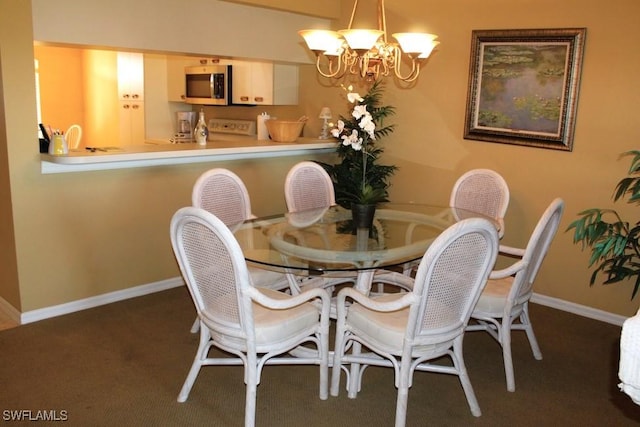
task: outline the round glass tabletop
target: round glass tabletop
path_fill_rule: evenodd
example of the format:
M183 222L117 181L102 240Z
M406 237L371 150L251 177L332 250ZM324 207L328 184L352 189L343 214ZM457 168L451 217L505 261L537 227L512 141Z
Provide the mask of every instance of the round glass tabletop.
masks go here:
M399 266L421 258L433 240L451 225L465 218L482 217L498 226L497 222L481 214L455 208L418 204L387 203L377 207L371 229L355 228L351 211L338 206L277 215L246 221L235 228L234 233L240 244L248 264L267 269L294 273L319 274L349 272L385 267Z

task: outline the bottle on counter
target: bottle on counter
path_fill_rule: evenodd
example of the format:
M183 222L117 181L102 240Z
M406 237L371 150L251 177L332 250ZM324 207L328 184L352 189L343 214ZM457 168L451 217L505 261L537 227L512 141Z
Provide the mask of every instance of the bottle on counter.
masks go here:
M199 114L199 119L194 130L194 134L197 145L207 145L208 135L209 134L205 119L204 111L202 108Z

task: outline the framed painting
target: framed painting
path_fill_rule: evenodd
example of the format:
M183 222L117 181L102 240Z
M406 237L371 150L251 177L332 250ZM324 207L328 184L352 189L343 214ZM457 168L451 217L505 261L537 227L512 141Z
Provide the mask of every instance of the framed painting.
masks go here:
M500 30L473 30L472 35L469 81L464 135L466 139L531 146L568 151L572 151L580 79L586 32L585 28L564 29Z

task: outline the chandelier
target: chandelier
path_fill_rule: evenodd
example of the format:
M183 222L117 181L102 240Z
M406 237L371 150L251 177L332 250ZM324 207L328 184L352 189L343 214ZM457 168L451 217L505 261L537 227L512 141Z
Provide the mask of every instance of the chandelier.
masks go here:
M316 67L319 74L328 78L341 78L345 73L358 74L363 78L370 81L393 74L399 79L406 82L411 82L418 78L421 65L430 55L439 42L434 40L438 37L434 34L405 32L391 34L398 42L387 42L386 19L384 5L384 0L378 0L377 9L378 29L352 29L353 22L359 0L355 0L348 28L339 31L323 30L302 30L298 32L304 39L309 49L316 54ZM401 64L404 53L412 64L406 75L402 75Z

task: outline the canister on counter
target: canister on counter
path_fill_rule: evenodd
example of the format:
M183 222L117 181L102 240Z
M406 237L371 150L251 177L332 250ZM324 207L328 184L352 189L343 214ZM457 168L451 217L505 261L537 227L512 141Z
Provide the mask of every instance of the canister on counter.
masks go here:
M56 130L51 137L51 140L49 144L49 151L48 151L50 155L59 156L68 154L68 146L65 138L63 134Z
M270 115L264 112L257 116L257 140L269 140L269 133L265 121L271 119Z

